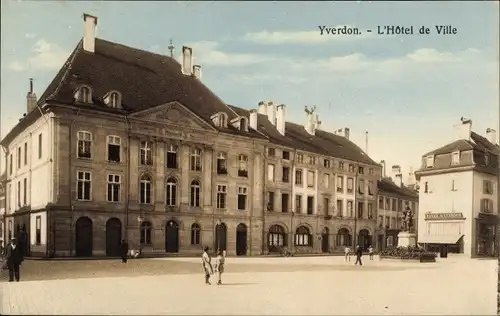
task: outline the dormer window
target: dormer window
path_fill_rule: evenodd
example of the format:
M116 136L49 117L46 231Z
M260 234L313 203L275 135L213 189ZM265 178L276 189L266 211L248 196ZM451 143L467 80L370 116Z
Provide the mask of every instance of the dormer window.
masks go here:
M220 112L215 114L211 117L211 119L215 126L223 128L227 128L228 118L226 113Z
M434 165L434 156L429 156L425 158L425 164L426 168L432 168Z
M248 131L248 124L246 118L242 117L241 119L240 117L239 123L239 127L240 131Z
M452 165L458 165L460 162L460 152L458 151L456 151L452 153L451 162Z
M74 94L74 97L76 101L83 103L92 103L92 92L89 86L82 86L76 90Z
M105 104L112 108L121 108L121 95L119 92L115 91L110 91L104 98L104 100Z

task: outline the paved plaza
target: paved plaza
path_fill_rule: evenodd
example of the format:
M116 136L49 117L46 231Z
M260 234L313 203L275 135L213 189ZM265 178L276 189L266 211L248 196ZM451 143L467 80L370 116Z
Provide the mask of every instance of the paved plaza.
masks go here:
M228 258L224 278L225 285L205 285L201 271L200 259L194 258L143 259L130 261L126 266L115 260L89 261L26 261L22 268L24 273L22 283L5 283L6 274L2 271L0 314L115 314L136 315L143 314L268 315L425 315L497 315L497 260L474 260L458 257L453 257L426 264L379 260L369 261L365 256L363 267L354 266L354 261L345 264L343 257L302 257L298 258Z

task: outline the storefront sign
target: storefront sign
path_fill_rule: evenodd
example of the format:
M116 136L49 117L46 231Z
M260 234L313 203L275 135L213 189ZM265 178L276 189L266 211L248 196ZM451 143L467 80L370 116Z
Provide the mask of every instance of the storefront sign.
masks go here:
M426 213L425 216L425 220L461 220L465 219L462 213Z

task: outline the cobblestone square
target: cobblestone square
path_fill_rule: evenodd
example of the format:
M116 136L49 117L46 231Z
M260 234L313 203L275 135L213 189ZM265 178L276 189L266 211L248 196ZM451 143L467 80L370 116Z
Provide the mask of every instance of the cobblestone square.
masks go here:
M204 284L199 258L153 259L131 260L126 266L115 260L91 261L28 261L23 264L22 283L5 283L6 273L2 272L0 314L114 314L137 315L141 314L268 315L423 315L496 315L497 262L493 260L471 260L458 257L441 260L434 264L425 264L378 260L369 261L365 258L363 267L355 266L353 261L346 263L343 257L305 257L301 258L228 258L222 286Z

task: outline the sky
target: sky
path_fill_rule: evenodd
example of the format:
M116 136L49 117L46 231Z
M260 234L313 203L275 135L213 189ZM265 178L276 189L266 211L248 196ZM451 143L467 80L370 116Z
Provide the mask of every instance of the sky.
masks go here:
M183 45L192 47L195 62L202 65L202 81L225 102L249 109L257 107L259 101L270 101L287 105L287 121L306 124L305 106L316 106L322 124L320 129L332 131L346 127L350 128L351 140L365 150L365 131L368 131L368 154L376 161L385 160L388 167L398 164L405 174L420 167L422 155L457 139L453 126L463 117L473 119L473 130L484 136L487 127L499 130L499 2L380 2L362 1L340 2L197 2L29 1L2 1L1 16L1 132L4 137L25 111L30 76L34 79L35 93L40 96L83 35L83 12L98 16L97 37L129 46L168 55L169 40L173 41L177 57ZM381 35L378 30L390 25L414 28L414 35ZM331 35L325 30L345 26L359 29L360 35ZM436 28L439 24L456 28L456 34L438 35ZM421 26L429 28L430 34L417 34Z

